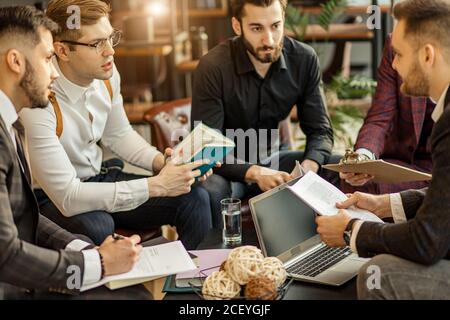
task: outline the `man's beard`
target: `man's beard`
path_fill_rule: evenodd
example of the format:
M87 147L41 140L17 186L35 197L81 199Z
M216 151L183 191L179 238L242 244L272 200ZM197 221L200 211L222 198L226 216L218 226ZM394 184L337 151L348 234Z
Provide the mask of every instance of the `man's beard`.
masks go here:
M36 78L34 69L28 59L26 59L25 73L19 85L24 91L28 98L30 102L30 108L46 108L49 102L48 98L46 95L46 91L47 87L40 89Z
M420 96L429 96L430 86L429 80L426 77L421 69L418 61L416 61L413 66L407 77L405 78L401 87L401 91L406 95L419 97Z
M280 57L282 53L283 45L283 41L277 45L273 46L267 46L259 47L255 49L246 38L244 34L242 34L242 39L244 44L246 48L259 62L264 63L272 63L277 61ZM264 50L274 49L273 53L263 54Z

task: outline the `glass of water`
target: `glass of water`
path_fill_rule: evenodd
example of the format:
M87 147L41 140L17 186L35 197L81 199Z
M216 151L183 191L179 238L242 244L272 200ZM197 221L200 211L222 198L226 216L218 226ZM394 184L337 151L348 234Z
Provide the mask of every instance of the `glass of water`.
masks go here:
M221 201L222 214L224 227L223 230L223 244L228 245L240 244L242 241L242 232L241 209L241 201L238 199L229 198L231 199L225 199Z

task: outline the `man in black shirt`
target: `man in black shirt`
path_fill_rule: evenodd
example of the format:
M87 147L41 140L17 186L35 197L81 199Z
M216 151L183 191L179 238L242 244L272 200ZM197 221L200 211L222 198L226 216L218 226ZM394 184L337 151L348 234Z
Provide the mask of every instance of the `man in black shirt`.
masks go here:
M204 186L210 193L214 214L213 221L214 227L220 227L220 200L229 196L238 197L251 196L278 186L290 180L290 173L294 168L296 160L300 161L304 169L308 171L320 172L320 166L329 161L333 145L333 133L327 112L321 85L321 73L317 56L312 48L288 37L284 36L284 18L286 6L286 0L234 0L231 5L233 13L232 26L237 36L217 46L202 58L194 76L194 85L192 109L192 127L200 121L235 140L237 145L233 159L227 158L224 164ZM294 106L297 106L300 126L307 138L306 152L283 151L279 144L277 135L279 123L289 116Z

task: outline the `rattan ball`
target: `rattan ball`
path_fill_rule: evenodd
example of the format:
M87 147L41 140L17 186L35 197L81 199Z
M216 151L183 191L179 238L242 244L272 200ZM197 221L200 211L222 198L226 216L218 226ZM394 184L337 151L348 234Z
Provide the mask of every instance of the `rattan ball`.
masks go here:
M202 290L203 297L207 300L228 300L236 297L240 295L241 289L240 285L231 279L231 278L226 272L222 271L216 271L209 276L205 281L203 285Z
M269 277L261 277L251 278L245 288L245 298L248 300L275 300L278 294L277 290L277 286L274 280L267 278Z
M225 271L226 273L227 269L227 260L225 260L221 265L219 271Z
M264 277L266 277L276 282L277 287L279 287L286 281L287 275L286 271L282 263L278 258L272 257L266 257L261 264L261 271L259 275L259 276Z
M244 246L235 249L231 251L228 257L226 265L226 270L232 279L241 285L246 285L250 279L250 278L255 277L260 273L261 269L261 264L264 258L264 257L260 250L253 246Z

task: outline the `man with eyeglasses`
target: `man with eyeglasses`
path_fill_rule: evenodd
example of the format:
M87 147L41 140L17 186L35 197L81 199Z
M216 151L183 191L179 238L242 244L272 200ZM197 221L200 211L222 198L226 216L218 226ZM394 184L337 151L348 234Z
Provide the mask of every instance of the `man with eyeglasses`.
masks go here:
M35 191L39 201L42 214L73 233L88 235L97 245L113 233L116 227L142 230L168 224L176 226L180 239L188 249L196 248L211 227L211 212L208 193L200 188L190 188L197 178L205 179L211 172L202 178L198 169L202 161L177 167L170 159L173 150L167 150L165 155L160 153L133 130L125 114L120 89L120 76L114 64L114 47L120 42L120 33L112 28L109 19L110 6L99 0L53 0L48 4L47 15L60 26L60 31L54 34L54 45L56 56L53 61L60 76L53 86L54 96L49 100L53 103L44 109L24 111L21 116L29 141L29 154L35 180ZM132 164L153 172L157 176L147 177L124 173L122 160L114 159L104 162L100 142L122 159ZM80 8L80 29L72 29L70 8Z

